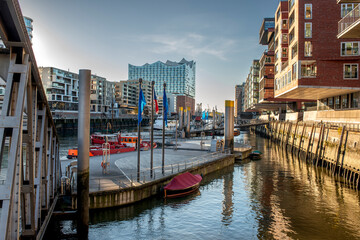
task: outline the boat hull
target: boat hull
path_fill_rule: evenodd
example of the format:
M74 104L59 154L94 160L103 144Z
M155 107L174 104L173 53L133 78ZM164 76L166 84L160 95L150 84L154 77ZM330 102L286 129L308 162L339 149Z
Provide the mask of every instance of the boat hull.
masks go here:
M198 191L199 189L199 184L196 185L187 189L175 190L164 190L165 192L165 198L177 198L187 196Z

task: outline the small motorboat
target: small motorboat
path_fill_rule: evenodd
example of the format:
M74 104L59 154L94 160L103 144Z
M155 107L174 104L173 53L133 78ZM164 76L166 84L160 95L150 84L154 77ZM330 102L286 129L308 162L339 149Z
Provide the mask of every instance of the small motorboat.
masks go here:
M260 160L262 155L262 152L258 150L254 150L256 151L252 151L249 156L251 158L249 159L256 160Z
M171 198L182 197L188 195L197 191L202 180L202 178L199 174L195 175L192 174L188 172L181 174L174 177L169 184L167 184L164 188L164 197L167 198Z
M239 136L240 134L240 129L234 129L234 136Z

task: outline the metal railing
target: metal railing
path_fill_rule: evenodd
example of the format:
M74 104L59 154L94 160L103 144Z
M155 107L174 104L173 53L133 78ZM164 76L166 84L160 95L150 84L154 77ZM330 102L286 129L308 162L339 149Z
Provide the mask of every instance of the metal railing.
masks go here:
M157 167L154 167L151 173L150 168L145 169L141 171L139 176L139 180L138 182L136 170L135 168L132 172L126 172L120 169L123 175L113 176L109 176L105 175L102 177L90 177L90 192L113 190L137 186L165 177L183 172L192 168L200 166L203 164L208 163L225 156L232 155L228 149L221 151L207 154L191 158L184 161L164 166L164 172L161 166ZM76 192L76 181L71 181L71 188L73 193Z
M358 5L344 17L339 21L338 26L338 34L340 34L344 32L346 30L352 26L352 24L356 22L360 18L360 14L359 5Z

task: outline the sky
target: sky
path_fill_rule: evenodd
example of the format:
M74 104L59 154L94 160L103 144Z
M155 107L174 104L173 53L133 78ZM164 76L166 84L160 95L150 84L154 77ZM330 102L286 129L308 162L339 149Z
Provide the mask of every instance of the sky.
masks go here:
M196 103L202 103L203 107L211 109L216 106L218 110L223 111L225 100L235 100L235 85L244 82L249 71L252 59L259 59L266 46L259 45L259 31L264 17L273 17L279 0L259 0L255 1L235 0L184 0L180 1L164 0L53 0L19 0L23 15L33 19L33 47L38 66L51 67L77 72L81 69L91 69L92 73L104 77L110 81L128 80L128 64L141 65L158 61L166 62L166 60L179 61L183 58L196 61Z

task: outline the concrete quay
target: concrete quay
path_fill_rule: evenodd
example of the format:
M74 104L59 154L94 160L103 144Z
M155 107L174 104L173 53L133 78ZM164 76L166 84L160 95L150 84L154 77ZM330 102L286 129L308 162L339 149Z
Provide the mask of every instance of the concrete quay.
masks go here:
M90 209L94 209L119 206L130 204L161 193L164 186L175 176L180 173L188 171L194 174L203 174L203 176L233 164L235 160L235 156L231 154L216 152L212 153L206 150L201 150L200 144L200 140L181 141L178 145L178 148L183 147L188 150L176 150L172 147L165 150L165 163L164 174L162 173L161 162L161 149L154 149L154 171L152 177L150 174L150 151L141 151L140 179L137 182L137 152L133 152L111 155L110 160L110 166L104 174L101 166L102 156L90 157ZM76 194L72 194L71 208L76 210ZM62 161L63 170L71 161L70 160ZM210 144L210 140L205 140L204 148L209 148ZM75 187L77 184L71 184Z

